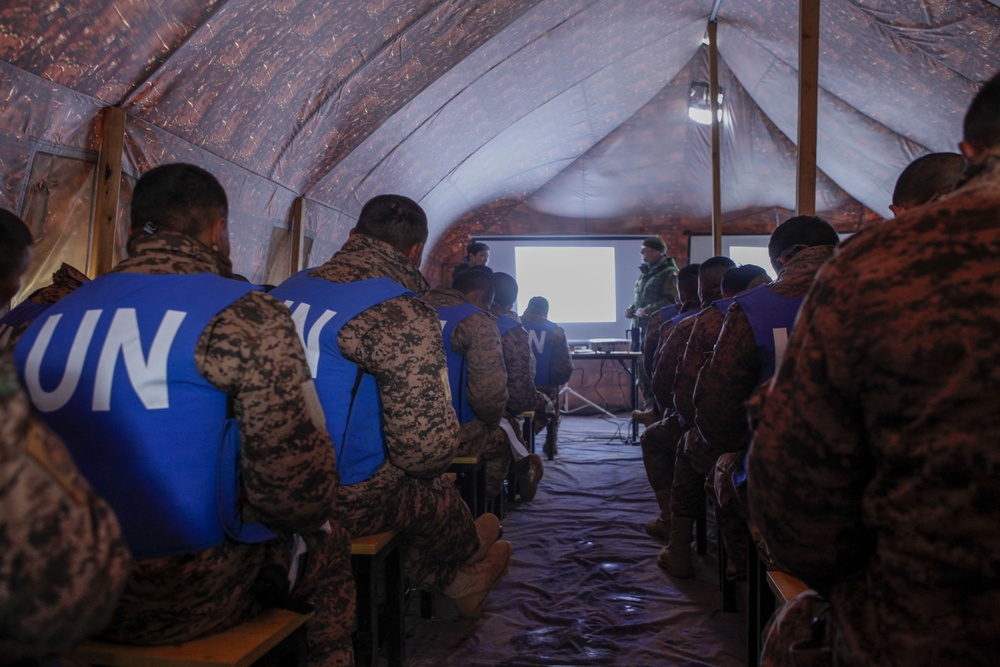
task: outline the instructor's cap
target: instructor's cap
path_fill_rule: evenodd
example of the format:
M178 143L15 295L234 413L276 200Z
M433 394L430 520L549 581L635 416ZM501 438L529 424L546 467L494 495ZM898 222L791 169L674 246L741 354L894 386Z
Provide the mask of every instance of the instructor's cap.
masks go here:
M642 246L657 250L662 253L666 253L666 244L661 238L654 236L648 237L643 241Z

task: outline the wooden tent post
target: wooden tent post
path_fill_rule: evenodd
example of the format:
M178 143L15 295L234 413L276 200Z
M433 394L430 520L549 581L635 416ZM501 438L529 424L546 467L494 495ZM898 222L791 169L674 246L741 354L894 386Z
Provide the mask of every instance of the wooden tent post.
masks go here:
M305 201L304 197L297 197L293 202L292 208L291 225L290 233L291 235L291 246L290 275L293 275L303 269L304 258L302 256L304 233Z
M98 182L94 205L93 226L90 242L87 274L92 278L107 272L112 268L119 203L126 118L125 110L117 107L107 107L103 110L98 167Z
M814 215L816 206L816 178L817 174L816 157L817 133L820 0L800 0L799 82L798 154L796 211L798 215Z
M717 32L717 21L710 21L708 25L710 84L711 136L712 166L712 220L713 252L714 256L720 256L722 252L722 244L721 181L720 116L719 92Z

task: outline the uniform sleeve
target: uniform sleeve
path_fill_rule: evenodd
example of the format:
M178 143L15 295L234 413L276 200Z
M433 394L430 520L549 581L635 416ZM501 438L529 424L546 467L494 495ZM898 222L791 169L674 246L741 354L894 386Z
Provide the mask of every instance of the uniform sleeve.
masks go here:
M117 603L129 574L130 556L111 508L90 489L59 439L27 411L26 399L18 433L12 433L11 413L0 408L0 416L5 420L0 448L0 577L0 618L4 619L4 628L0 635L0 661L34 658L64 652L105 625Z
M651 380L653 392L657 402L663 410L669 411L673 406L673 388L677 365L680 357L686 348L687 340L691 330L689 325L685 325L686 319L679 324L674 326L663 342Z
M507 386L509 397L506 411L515 414L544 407L548 401L545 395L537 391L534 385L535 361L530 349L527 333L522 327L514 327L502 337L502 345L505 363L508 375Z
M748 445L749 431L747 420L746 403L756 387L760 371L760 364L750 324L738 304L733 304L725 318L713 353L699 374L694 394L695 421L704 438L712 448L720 452L729 452L743 449Z
M713 326L712 313L708 312L697 317L693 326L689 340L679 362L675 375L673 391L674 405L679 415L689 424L693 424L695 419L694 392L699 372L711 354L718 335L718 326Z
M197 352L199 369L208 381L231 397L242 443L243 485L247 505L257 519L269 527L287 532L310 532L325 523L333 511L338 482L333 447L325 428L304 352L287 308L276 300L260 292L251 292L224 310L212 320L199 341Z
M564 329L561 327L556 327L553 332L551 340L552 352L550 371L550 380L553 385L561 385L568 382L574 370L574 364Z
M676 278L676 269L664 269L655 275L646 289L647 303L643 306L647 312L660 309L669 305L675 302L677 293Z
M452 332L453 348L462 350L465 355L467 371L467 398L477 418L491 428L498 426L508 400L507 377L498 329L490 316L485 313L476 313L459 323Z
M863 340L851 323L855 295L854 282L846 276L826 275L806 300L773 385L766 395L755 397L751 411L760 415L748 460L749 500L752 517L779 563L820 591L832 581L862 571L871 555L872 544L862 521L861 498L873 468L865 444L860 406L850 396L857 394L844 386L849 369L857 367L856 341Z
M374 306L350 322L340 332L341 351L353 350L350 357L375 375L382 403L383 425L390 462L411 476L423 478L438 476L449 466L457 446L458 423L452 405L439 319L434 309L410 297L399 297Z
M646 332L642 344L642 362L644 365L647 376L651 377L654 370L656 358L656 354L660 346L661 338L662 312L658 310L649 319Z

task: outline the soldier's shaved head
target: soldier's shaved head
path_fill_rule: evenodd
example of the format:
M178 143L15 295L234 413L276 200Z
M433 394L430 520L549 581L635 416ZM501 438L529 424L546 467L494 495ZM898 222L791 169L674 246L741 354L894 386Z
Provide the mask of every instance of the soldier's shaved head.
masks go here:
M916 159L906 167L897 179L893 193L891 209L897 217L910 208L924 205L951 191L962 176L965 164L964 158L959 153L931 153Z
M402 195L384 194L372 198L363 207L354 231L364 234L385 242L404 255L410 255L414 247L419 244L422 248L428 237L428 225L425 212L415 201Z
M734 267L735 263L732 259L722 256L716 256L706 260L701 263L698 273L699 282L698 291L699 300L703 302L707 299L713 298L719 292L722 279L726 271Z
M972 101L965 116L963 128L963 141L960 145L964 156L972 163L976 164L986 150L1000 146L1000 73L993 76L982 88Z
M803 215L793 217L781 224L772 232L768 245L768 253L773 267L776 272L789 260L802 249L810 247L827 245L836 246L839 242L839 237L835 229L827 222L820 217Z

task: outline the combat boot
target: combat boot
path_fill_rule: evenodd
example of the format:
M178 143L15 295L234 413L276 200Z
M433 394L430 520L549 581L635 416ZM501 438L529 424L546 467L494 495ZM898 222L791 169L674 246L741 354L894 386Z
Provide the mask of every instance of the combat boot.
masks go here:
M519 463L524 466L525 470L517 475L517 486L518 492L522 501L530 501L535 497L539 483L544 473L544 469L541 457L536 454L530 454Z
M656 491L657 503L660 509L660 513L658 517L645 522L644 527L647 534L655 538L669 541L670 537L670 525L671 489Z
M465 562L467 566L481 561L486 555L489 549L499 538L502 530L500 520L494 514L489 513L481 515L475 522L476 528L479 539L479 547L476 553Z
M649 408L645 410L633 410L631 416L632 420L645 426L649 426L654 423L660 420L659 414L657 415L655 408Z
M681 578L691 578L695 577L691 548L691 543L693 535L693 519L673 516L671 519L669 544L661 549L658 558L658 565L674 577Z
M466 565L459 569L454 579L442 592L448 597L452 598L462 617L475 618L480 616L486 604L487 598L492 589L502 578L507 571L512 558L512 548L509 542L501 540L492 544L483 560L471 565Z

